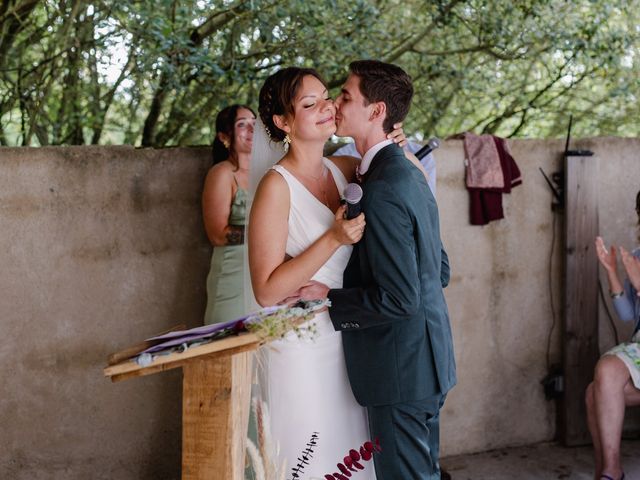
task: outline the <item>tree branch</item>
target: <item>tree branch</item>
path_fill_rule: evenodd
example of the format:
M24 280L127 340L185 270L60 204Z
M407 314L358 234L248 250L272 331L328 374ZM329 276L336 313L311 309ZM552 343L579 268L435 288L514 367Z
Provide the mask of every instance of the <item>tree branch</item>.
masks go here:
M26 0L10 9L7 9L2 17L0 17L0 27L2 27L0 34L0 67L5 63L8 52L12 45L15 38L20 32L26 28L27 24L27 20L40 1L41 0Z
M392 63L408 51L412 49L426 36L433 32L435 25L445 19L457 4L462 3L462 0L451 0L441 11L437 17L428 24L425 28L418 32L413 34L412 36L395 47L383 56L383 61Z
M221 29L222 27L236 19L242 13L246 12L246 1L240 1L237 5L233 6L226 10L221 12L217 12L213 14L191 32L190 39L193 45L201 45L204 39L212 35Z

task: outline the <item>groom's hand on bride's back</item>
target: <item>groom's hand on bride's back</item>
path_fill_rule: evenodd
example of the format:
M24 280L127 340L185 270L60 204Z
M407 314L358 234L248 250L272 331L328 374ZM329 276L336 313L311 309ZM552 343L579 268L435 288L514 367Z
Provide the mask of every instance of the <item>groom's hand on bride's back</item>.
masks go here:
M342 205L336 210L334 223L330 229L329 232L340 245L349 245L357 243L362 237L366 225L364 213L362 213L356 217L350 220L345 219L346 205Z
M328 286L320 282L313 280L311 280L297 291L299 300L315 300L317 299L322 300L326 298L328 294L329 290Z
M311 280L291 295L277 304L282 305L288 305L290 306L301 300L322 300L327 298L329 287L322 283L314 280ZM323 309L318 311L323 311Z

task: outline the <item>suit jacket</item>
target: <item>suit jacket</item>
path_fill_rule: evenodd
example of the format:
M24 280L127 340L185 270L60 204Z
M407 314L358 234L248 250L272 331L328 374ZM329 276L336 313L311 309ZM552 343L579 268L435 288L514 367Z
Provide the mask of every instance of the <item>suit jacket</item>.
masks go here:
M328 297L331 301L330 314L335 329L342 331L343 345L349 378L356 400L363 406L385 405L420 400L433 395L446 394L456 383L455 364L451 331L443 289L449 281L449 263L440 239L438 207L421 171L406 159L401 148L393 144L381 149L374 158L368 172L364 175L362 206L367 224L363 238L354 248L344 274L344 288L330 290Z

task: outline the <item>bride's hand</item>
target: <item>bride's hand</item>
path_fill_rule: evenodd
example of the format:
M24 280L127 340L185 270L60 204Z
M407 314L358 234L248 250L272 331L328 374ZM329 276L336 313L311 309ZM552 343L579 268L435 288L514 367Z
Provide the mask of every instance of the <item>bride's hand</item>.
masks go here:
M401 122L393 124L394 130L387 135L387 139L389 139L398 144L399 146L404 148L408 143L406 136L402 128L403 123Z
M335 216L335 221L331 228L329 233L333 236L334 239L342 245L350 245L358 242L362 238L366 223L364 213L363 213L351 220L344 218L346 209L346 205L342 205L337 209Z

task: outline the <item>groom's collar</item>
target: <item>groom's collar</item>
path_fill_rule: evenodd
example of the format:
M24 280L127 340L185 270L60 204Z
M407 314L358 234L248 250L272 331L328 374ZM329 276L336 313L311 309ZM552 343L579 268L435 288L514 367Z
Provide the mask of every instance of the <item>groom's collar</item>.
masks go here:
M372 147L365 153L359 166L358 171L359 175L363 175L367 173L373 159L378 152L384 147L393 143L393 141L388 139L380 142L376 144Z

